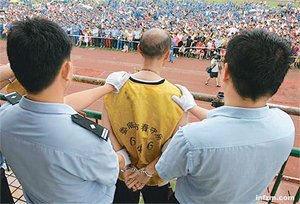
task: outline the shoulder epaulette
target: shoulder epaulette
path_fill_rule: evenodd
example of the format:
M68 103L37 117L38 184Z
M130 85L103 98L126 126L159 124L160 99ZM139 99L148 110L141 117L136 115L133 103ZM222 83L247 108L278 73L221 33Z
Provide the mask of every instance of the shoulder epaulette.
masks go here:
M18 92L13 92L5 95L4 96L8 102L12 104L13 105L18 104L22 97Z
M106 141L108 140L109 132L109 130L88 119L78 114L73 114L72 116L71 114L72 121L77 124L86 129L92 132L100 138Z

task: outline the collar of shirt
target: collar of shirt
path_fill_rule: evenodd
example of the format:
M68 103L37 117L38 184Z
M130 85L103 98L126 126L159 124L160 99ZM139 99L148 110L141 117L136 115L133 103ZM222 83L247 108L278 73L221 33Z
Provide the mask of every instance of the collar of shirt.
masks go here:
M217 117L218 116L222 116L234 118L245 119L254 119L263 118L267 116L268 115L269 107L267 104L265 107L259 108L245 108L229 106L224 106L211 110L207 113L207 118Z
M23 96L19 103L19 106L24 109L29 111L42 113L57 114L75 114L77 113L73 108L66 104L60 103L47 103L37 102L29 99Z

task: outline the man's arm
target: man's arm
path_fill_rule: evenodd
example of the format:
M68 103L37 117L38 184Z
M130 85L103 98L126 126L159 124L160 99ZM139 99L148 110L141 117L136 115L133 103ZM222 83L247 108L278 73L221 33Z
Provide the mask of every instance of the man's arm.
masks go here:
M107 84L106 85L97 87L92 89L89 89L84 91L78 92L65 96L65 103L71 106L74 110L79 111L83 110L84 109L106 94L113 91L114 89L113 85Z
M123 149L113 132L110 121L109 120L108 113L106 108L104 104L103 106L102 117L102 125L107 128L110 132L109 138L110 138L111 143L114 150L117 154L119 161L119 165L120 169L122 169L126 166L128 166L131 162L127 152L126 153L126 149Z
M105 142L101 141L97 150L95 150L91 151L96 153L90 154L88 158L84 158L84 160L82 161L84 165L82 166L83 170L82 173L83 179L91 181L97 181L97 182L108 186L112 186L115 185L117 179L119 174L119 168L123 168L120 165L120 161L118 157L114 151L109 143L109 141Z
M204 108L202 108L196 105L197 106L195 106L187 111L191 112L189 113L191 113L200 120L206 119L207 118L207 114L208 110Z
M109 120L107 109L106 108L104 103L103 107L102 116L102 125L107 128L110 132L110 133L109 137L113 148L116 152L122 149L122 147L118 141L112 130L111 124Z
M182 93L182 97L179 98L178 96L172 96L172 98L185 112L188 111L192 113L192 114L200 120L207 118L206 113L207 115L208 110L197 106L193 97L186 87L176 84L176 86L180 89Z
M170 180L174 178L176 178L187 175L188 173L191 169L191 165L189 162L192 160L188 158L190 156L188 148L189 145L186 140L182 129L179 129L173 137L170 143L167 148L163 153L156 165L155 167L160 177L166 180Z
M130 76L127 72L122 71L120 72L116 72L112 73L107 77L106 82L104 86L91 89L71 94L65 97L65 103L71 106L71 107L77 111L80 111L87 107L106 94L114 90L115 93L118 93L119 91L126 82Z

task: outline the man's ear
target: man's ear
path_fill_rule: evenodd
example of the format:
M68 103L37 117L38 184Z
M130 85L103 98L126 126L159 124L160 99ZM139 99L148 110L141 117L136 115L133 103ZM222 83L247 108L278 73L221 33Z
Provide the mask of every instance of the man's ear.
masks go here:
M67 81L71 81L72 79L72 65L70 60L65 60L63 64L62 63L61 74L63 79Z
M228 63L225 63L224 70L224 75L223 82L227 82L231 77L228 66Z

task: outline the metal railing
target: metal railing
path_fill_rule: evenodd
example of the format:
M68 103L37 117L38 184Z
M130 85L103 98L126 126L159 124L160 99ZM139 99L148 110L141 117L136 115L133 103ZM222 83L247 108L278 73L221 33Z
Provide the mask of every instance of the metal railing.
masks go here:
M82 113L81 113L84 117L96 119L95 120L97 124L99 119L100 121L102 117L102 113L101 112L87 109L82 110Z
M128 43L126 44L133 43L138 44L140 43L139 39L138 41L125 39L117 37L113 38L114 37L98 36L88 35L68 34L69 37L72 37L73 41L75 36L76 37L76 41L79 41L80 37L81 38L83 43L85 43L87 42L83 39L88 39L109 40L113 40L120 41L123 43ZM202 47L194 46L188 46L190 47L184 46L185 49L194 49L211 50L226 50L226 48L224 48L221 46L217 47L213 47L201 46ZM178 46L173 46L173 48L181 48ZM92 41L88 41L89 44ZM100 41L99 44L101 44ZM93 45L93 42L92 43Z
M73 81L84 83L86 83L96 85L103 85L105 84L105 80L100 78L89 77L87 76L73 75ZM282 110L291 115L293 115L300 116L300 108L296 107L280 105L276 104L268 103L269 107L272 108L277 108ZM195 100L203 101L207 102L211 102L212 100L216 99L216 96L214 95L202 93L195 92L191 92L194 97Z
M287 159L284 164L282 166L275 181L275 182L270 195L271 198L268 203L272 203L272 199L275 195L281 182L283 177L283 173L285 168L288 161ZM300 157L300 148L298 148L294 147L291 152L290 155L290 156L298 158ZM296 194L293 202L295 204L299 201L300 192L300 188L299 186Z

